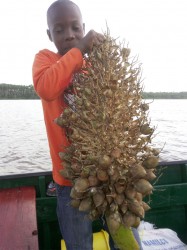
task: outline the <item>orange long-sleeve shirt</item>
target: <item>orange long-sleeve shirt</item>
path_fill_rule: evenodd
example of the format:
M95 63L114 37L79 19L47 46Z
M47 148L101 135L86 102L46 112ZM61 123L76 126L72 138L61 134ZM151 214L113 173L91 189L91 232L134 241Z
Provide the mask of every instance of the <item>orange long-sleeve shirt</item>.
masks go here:
M66 105L64 101L63 93L70 83L73 74L81 69L83 62L83 58L81 53L79 49L73 48L63 56L59 54L53 52L46 49L39 52L35 57L33 65L33 77L34 87L36 92L40 97L42 102L44 117L47 133L49 145L53 168L53 178L55 182L61 185L70 186L71 182L65 179L60 175L59 170L63 168L58 153L63 150L64 146L68 145L68 142L66 138L64 129L63 129L54 123L54 119L60 116L64 109Z

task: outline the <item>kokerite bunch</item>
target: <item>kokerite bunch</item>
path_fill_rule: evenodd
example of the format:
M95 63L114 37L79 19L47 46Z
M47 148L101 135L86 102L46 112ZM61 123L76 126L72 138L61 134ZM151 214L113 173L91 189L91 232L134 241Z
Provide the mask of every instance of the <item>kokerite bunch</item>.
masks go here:
M107 33L105 36L105 40L102 45L95 47L91 53L85 57L85 64L83 70L74 76L73 83L69 90L71 92L72 102L64 111L61 116L56 119L56 123L66 129L68 138L71 143L64 151L59 153L64 168L60 173L66 178L72 181L73 186L71 191L72 205L81 211L87 211L91 219L97 219L100 215L105 215L109 229L115 241L121 237L122 231L138 226L146 211L150 207L143 200L144 197L152 193L153 188L150 182L156 177L155 173L155 169L158 164L158 157L159 151L151 147L151 142L155 129L151 126L148 114L149 104L142 99L141 74L141 70L139 64L137 67L137 58L130 57L130 49L117 44L116 40ZM122 242L117 244L120 249L139 249L134 246L130 247L124 244L128 244L126 238L126 243Z

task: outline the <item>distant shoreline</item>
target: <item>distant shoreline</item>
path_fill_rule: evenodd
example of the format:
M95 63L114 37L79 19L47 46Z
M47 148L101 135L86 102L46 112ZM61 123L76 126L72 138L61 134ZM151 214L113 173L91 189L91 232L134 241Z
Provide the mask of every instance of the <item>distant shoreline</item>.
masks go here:
M2 83L1 85L0 83L0 100L32 100L39 99L33 87L33 85L18 85ZM143 92L141 96L145 99L187 99L187 92Z
M39 99L39 98L36 93L33 87L33 85L21 85L7 84L3 83L1 84L0 85L0 100L28 100Z

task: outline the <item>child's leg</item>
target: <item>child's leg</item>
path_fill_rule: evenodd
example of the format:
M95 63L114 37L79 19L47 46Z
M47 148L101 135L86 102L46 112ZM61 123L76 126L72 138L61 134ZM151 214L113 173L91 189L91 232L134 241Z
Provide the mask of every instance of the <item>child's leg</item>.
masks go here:
M93 241L92 236L92 221L87 218L87 214L79 211L77 208L73 208L70 204L70 195L71 187L62 186L56 185L57 197L57 214L60 227L61 233L66 244L66 249L69 250L92 250L92 245Z

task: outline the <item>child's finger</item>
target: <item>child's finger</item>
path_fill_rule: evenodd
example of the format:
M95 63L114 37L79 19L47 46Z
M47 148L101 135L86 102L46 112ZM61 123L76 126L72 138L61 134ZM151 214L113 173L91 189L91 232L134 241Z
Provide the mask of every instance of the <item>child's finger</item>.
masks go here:
M105 38L103 37L105 36L99 33L97 33L97 36L96 36L99 41L102 42Z
M93 43L94 45L98 45L101 44L104 40L104 36L98 33L97 34L94 39Z

